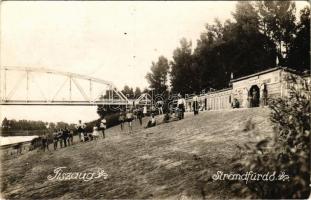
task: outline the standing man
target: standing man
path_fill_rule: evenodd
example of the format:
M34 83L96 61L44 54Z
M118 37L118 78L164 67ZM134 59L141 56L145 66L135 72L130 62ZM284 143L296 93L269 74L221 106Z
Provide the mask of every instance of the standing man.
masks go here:
M58 149L57 148L58 138L58 133L56 129L53 133L53 138L54 150Z
M132 122L134 118L133 119L133 114L132 109L129 109L126 114L126 120L128 123L129 130L128 133L132 133Z
M90 141L90 138L88 132L87 133L84 129L82 134L85 136L83 136L84 140L84 142Z
M124 110L121 110L119 116L119 120L121 128L121 131L123 131L123 128L125 119L125 115L123 111Z
M73 130L70 130L69 133L68 145L70 142L70 145L73 145Z
M69 135L68 132L67 128L65 127L63 131L63 136L62 134L63 137L62 138L64 143L64 147L67 147L67 140Z
M107 127L106 119L104 118L103 118L100 123L100 126L99 126L101 133L102 131L103 138L104 140L105 136L105 130Z
M69 147L69 139L68 141L69 135L69 129L68 131L67 127L65 127L63 133L63 137L64 147L67 147L67 143L68 145Z
M60 129L58 135L58 139L60 143L60 148L63 148L63 129Z
M48 141L47 136L45 133L42 137L42 146L44 153L46 148L48 150L49 150L48 145Z
M79 122L76 128L77 128L78 133L79 137L79 140L82 141L81 138L82 135L84 131L84 125L80 119Z
M158 110L158 114L161 115L163 114L163 110L164 102L162 101L157 101L156 105L157 105Z
M198 97L195 93L195 96L193 98L193 106L192 104L193 108L194 115L197 115L199 111Z
M142 124L143 112L141 108L139 108L137 112L137 117L139 120L140 125L142 126Z

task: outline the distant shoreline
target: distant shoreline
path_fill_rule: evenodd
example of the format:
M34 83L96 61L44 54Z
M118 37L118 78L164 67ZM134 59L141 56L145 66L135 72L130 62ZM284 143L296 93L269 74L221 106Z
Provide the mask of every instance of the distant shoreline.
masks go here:
M29 142L35 138L40 137L36 135L32 135L34 136L0 136L0 144L1 148L3 146L15 144L20 143Z

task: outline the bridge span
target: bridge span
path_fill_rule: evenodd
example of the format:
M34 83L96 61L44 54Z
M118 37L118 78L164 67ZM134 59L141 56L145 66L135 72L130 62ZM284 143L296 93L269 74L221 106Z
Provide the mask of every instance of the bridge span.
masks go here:
M64 106L89 106L104 105L119 106L142 105L150 105L151 100L147 99L148 95L144 94L137 99L128 99L111 81L107 81L102 79L70 72L66 72L43 68L8 66L1 67L0 82L0 105L20 105L29 106L33 105Z

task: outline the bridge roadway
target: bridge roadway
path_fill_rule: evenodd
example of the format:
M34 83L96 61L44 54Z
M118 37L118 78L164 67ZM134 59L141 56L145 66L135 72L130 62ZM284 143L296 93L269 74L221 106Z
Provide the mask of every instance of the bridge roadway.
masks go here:
M20 105L25 106L29 106L33 105L42 106L46 105L47 106L55 105L56 106L90 106L103 105L128 106L132 105L135 101L135 99L122 100L112 99L114 100L110 100L106 99L108 100L90 101L57 101L53 100L55 101L31 100L26 101L24 100L10 100L8 101L4 100L0 101L0 105L11 105L15 106ZM135 103L135 105L144 105L147 103L141 102L139 103Z

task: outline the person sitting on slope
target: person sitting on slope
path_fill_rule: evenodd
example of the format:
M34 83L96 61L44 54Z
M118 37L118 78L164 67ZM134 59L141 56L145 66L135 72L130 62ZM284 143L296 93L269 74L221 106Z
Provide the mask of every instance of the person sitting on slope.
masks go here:
M146 128L148 128L156 126L156 120L154 115L152 112L151 117L147 124Z

